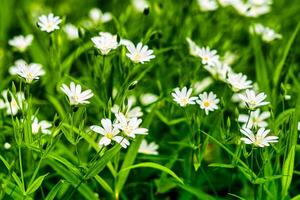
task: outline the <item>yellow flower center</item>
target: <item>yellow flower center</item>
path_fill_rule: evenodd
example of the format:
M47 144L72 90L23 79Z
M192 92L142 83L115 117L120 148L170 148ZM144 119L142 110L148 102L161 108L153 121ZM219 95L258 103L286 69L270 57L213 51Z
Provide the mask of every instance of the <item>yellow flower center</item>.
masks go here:
M182 98L181 101L182 106L183 105L187 105L189 103L189 99L185 97L186 98Z
M209 107L210 106L210 102L207 100L206 99L203 103L203 104L205 107Z
M113 139L113 134L111 133L106 133L106 137L109 139Z
M11 107L13 108L18 106L16 101L13 99L11 102Z
M203 56L203 60L206 61L208 61L209 60L209 56Z
M258 104L257 103L255 100L251 100L250 99L249 104L254 105Z
M32 82L33 78L33 74L32 73L28 73L26 79L27 82L30 83Z
M135 62L139 62L141 58L141 55L139 53L135 53L133 56L133 59Z
M47 26L46 27L48 30L53 28L53 22L48 22Z

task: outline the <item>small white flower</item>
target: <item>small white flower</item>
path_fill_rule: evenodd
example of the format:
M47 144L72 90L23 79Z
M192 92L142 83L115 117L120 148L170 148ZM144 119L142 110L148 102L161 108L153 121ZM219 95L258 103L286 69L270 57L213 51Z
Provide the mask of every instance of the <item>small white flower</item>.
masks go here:
M127 119L123 113L120 112L116 114L115 115L117 119L117 123L114 126L124 132L126 136L133 138L135 138L135 135L139 134L144 135L148 134L148 129L139 127L142 122L142 120L135 117L133 118Z
M224 64L223 64L220 62L219 62L214 65L205 65L204 68L205 69L216 79L224 82L226 81L227 74L232 72L232 70L228 65Z
M258 127L262 128L267 127L268 123L265 120L269 118L270 116L270 112L266 111L261 113L260 112L259 108L258 110L252 111L251 110L250 117L248 116L250 115L241 114L239 115L238 120L240 122L244 122L243 127L251 129L252 128L258 128Z
M155 58L155 55L153 55L153 50L148 49L148 47L146 44L144 47L142 43L138 43L136 47L133 43L130 43L126 45L126 47L129 52L130 53L126 53L126 56L130 58L134 63L138 63L145 64L143 63L151 60L151 59Z
M98 8L92 8L89 12L89 16L92 21L94 24L101 23L105 23L111 21L112 17L111 13L108 12L104 13Z
M199 95L199 100L196 100L197 104L199 104L201 109L204 109L207 116L209 112L209 111L213 111L218 109L218 108L217 104L219 103L219 99L217 97L213 92L209 92L209 94L206 92L203 93Z
M9 40L8 44L12 46L17 50L21 52L24 52L31 44L33 40L33 35L30 34L26 36L21 35L17 36L16 36L10 40Z
M246 94L241 94L239 95L240 99L244 101L249 109L253 110L254 109L258 107L263 106L269 104L269 102L263 101L266 99L267 95L264 93L263 92L256 95L255 91L253 90L249 90L247 89L245 93Z
M148 144L146 140L144 139L143 139L140 146L138 150L138 153L146 154L151 155L158 155L158 145L154 142L152 142Z
M67 24L63 27L63 29L66 34L68 39L70 40L74 40L78 38L79 38L79 31L77 27L72 24L69 23Z
M298 128L297 126L299 132L300 130L300 122L298 122Z
M41 30L41 31L45 31L45 32L49 33L55 30L58 30L59 28L59 26L58 26L61 22L62 21L58 16L54 16L54 15L55 14L51 13L47 15L43 15L39 17L38 25Z
M46 73L45 72L42 68L42 65L36 63L32 63L28 64L23 60L20 59L15 62L15 66L10 67L9 72L13 75L18 75L23 78L25 79L26 83L27 83L31 84L33 80L37 80L42 76Z
M270 6L272 2L268 0L257 0L261 2L255 2L256 0L252 1L245 2L241 1L237 1L232 4L232 5L236 10L238 13L244 16L249 17L258 17L269 12L270 12L271 8L271 6Z
M121 136L118 136L119 131L120 132L118 128L114 127L111 121L111 120L106 118L101 120L102 127L95 125L91 126L90 129L99 134L103 135L99 142L99 146L105 145L104 146L110 145L109 144L113 141L114 141L120 144L123 148L127 148L128 144L129 146L129 141L125 138Z
M269 146L269 143L274 143L278 142L278 137L276 136L267 136L270 131L269 129L265 130L265 128L261 128L257 131L256 136L250 129L246 128L243 128L239 131L246 136L240 139L246 144L252 144L256 146L261 147Z
M247 76L242 74L243 73L236 73L230 72L232 73L228 73L227 83L228 81L228 83L231 87L234 92L237 92L241 90L247 89L252 87L252 82L251 80L247 80Z
M195 97L190 97L192 93L192 89L187 89L187 87L183 87L180 91L180 88L176 87L178 88L175 88L173 94L172 92L173 100L176 102L182 107L184 107L188 105L189 104L195 104L195 100L199 98Z
M201 47L197 46L197 44L188 37L186 39L187 43L188 41L189 48L189 52L192 56L199 57L199 54L200 48Z
M37 117L32 116L32 133L35 134L39 133L39 131L44 134L51 134L51 131L48 129L53 125L47 121L43 120L39 122L37 118Z
M147 8L149 8L149 5L147 1L145 0L132 0L132 3L134 7L137 11L142 12Z
M146 106L151 104L157 101L158 100L158 96L154 94L150 93L144 93L146 94L142 94L140 97L140 100L141 104Z
M126 111L124 115L125 115L126 119L134 118L135 117L137 118L143 116L143 112L142 112L140 107L138 106L132 108L130 104L128 104L127 107ZM116 114L121 112L120 108L121 107L116 104L111 108L112 113Z
M213 11L217 9L218 7L217 1L215 0L198 0L198 3L200 7L201 11Z
M127 39L121 38L119 44L120 45L124 45L126 48L129 44L130 45L133 43L131 41Z
M274 40L283 38L282 37L282 36L274 31L274 30L268 27L266 27L261 24L256 24L252 27L250 27L250 33L254 33L262 37L262 40L269 43L270 42L272 42Z
M232 5L237 1L239 0L218 0L219 4L224 7Z
M11 148L11 144L7 142L5 142L4 145L4 149L8 150L9 149Z
M199 55L198 55L202 60L202 64L205 65L216 65L219 61L219 56L217 55L217 51L215 50L210 50L210 48L208 47L201 47L199 50Z
M287 100L291 100L291 95L284 95L284 99Z
M70 105L88 104L89 103L88 99L90 99L93 95L92 91L90 90L81 91L82 89L80 84L75 85L74 81L73 83L72 81L69 88L67 85L63 84L61 88L61 89L67 96L69 100Z
M25 101L25 96L23 92L18 92L15 94L15 98L12 94L12 93L7 90L4 90L2 93L3 99L5 100L0 99L0 109L6 109L7 116L8 115L13 115L13 116L17 114L20 109L22 109L23 104L22 106L24 99ZM8 95L12 96L11 97L11 101L8 101Z
M91 39L97 49L99 49L102 55L106 55L112 50L116 49L118 47L117 36L118 35L112 35L111 33L105 32L100 32L99 35L101 36L92 37Z

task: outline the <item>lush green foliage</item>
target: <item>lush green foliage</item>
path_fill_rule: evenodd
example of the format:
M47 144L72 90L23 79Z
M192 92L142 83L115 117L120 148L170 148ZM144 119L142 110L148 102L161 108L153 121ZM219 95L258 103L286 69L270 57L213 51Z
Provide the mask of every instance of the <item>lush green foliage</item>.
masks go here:
M241 16L231 7L221 7L211 12L201 12L196 0L149 0L150 9L143 12L135 9L131 1L124 0L48 0L0 0L0 91L9 89L8 99L16 98L18 91L24 91L26 103L22 103L19 113L13 116L7 114L6 109L0 110L0 198L5 199L147 199L289 199L299 199L299 167L298 123L300 119L300 33L300 5L298 0L274 0L271 12L256 18ZM174 101L171 93L175 87L190 87L212 75L204 69L200 59L189 54L188 36L198 45L216 49L222 58L226 52L232 52L238 57L231 67L235 72L241 72L258 85L259 91L264 92L270 104L261 109L272 113L267 122L272 134L279 137L278 142L263 148L243 143L238 118L240 113L247 114L247 110L241 108L231 100L233 93L226 83L214 79L205 90L214 92L220 100L218 109L206 115L198 104L181 107ZM140 135L130 140L130 145L125 150L116 142L104 147L98 145L101 136L90 129L90 125L99 125L102 118L116 119L110 109L117 103L124 112L131 96L136 96L136 106L140 106L144 114L141 127L148 128L148 135ZM104 57L94 46L91 39L101 31L115 34L136 44L140 41L154 51L155 58L143 64L132 62L126 55L126 46L120 46ZM40 63L46 73L29 85L21 78L8 72L18 58L30 63ZM85 106L71 106L60 88L63 83L68 85L71 81L79 84L85 89L91 89L94 95ZM261 23L272 28L282 35L280 39L265 44L257 35L249 33L249 28L255 23ZM41 31L37 25L39 15L51 13L61 17L60 29L49 33ZM112 20L106 23L87 25L90 10L93 6L112 13ZM15 36L32 34L35 39L25 52L17 52L7 42ZM33 115L51 122L51 134L32 133ZM143 139L159 144L158 155L139 154L138 150ZM70 41L62 27L69 22L79 27L79 38ZM145 93L155 94L159 99L146 106L141 98Z

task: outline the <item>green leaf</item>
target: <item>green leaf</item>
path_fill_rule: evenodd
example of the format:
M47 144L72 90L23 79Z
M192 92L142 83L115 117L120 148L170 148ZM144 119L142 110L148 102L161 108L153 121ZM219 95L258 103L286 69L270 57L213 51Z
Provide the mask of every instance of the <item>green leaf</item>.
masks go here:
M265 60L261 47L260 41L257 36L258 35L253 35L252 40L252 45L254 50L255 56L255 65L256 79L261 90L262 90L267 93L268 96L270 94L269 77Z
M8 181L6 185L5 185L6 187L4 189L6 194L12 197L12 199L17 200L21 200L25 199L23 197L22 191L18 188L18 186L13 183L9 181Z
M17 184L19 188L22 192L24 195L25 193L25 191L23 190L25 190L22 183L20 179L14 171L12 174L12 176L13 178Z
M227 168L234 168L235 166L231 164L227 164L217 163L214 163L210 164L207 166L212 167Z
M60 181L53 187L52 188L46 197L45 200L53 200L64 184L68 184L68 183L62 180Z
M68 183L72 184L73 187L77 187L78 185L81 181L77 176L72 173L66 168L55 160L47 159L46 162L60 175L68 181ZM91 200L98 200L94 193L86 184L82 183L81 183L77 190L78 190L81 195L86 199Z
M211 196L210 195L205 193L198 188L193 187L188 185L178 184L177 182L177 186L190 193L197 197L198 199L209 200L214 200L215 198Z
M113 190L112 189L107 182L98 175L97 176L96 174L95 179L103 188L105 190L109 193L113 194Z
M178 181L179 183L184 184L184 183L173 171L166 167L156 163L150 162L143 162L145 163L141 163L134 165L133 165L129 167L123 169L119 172L125 171L136 168L142 168L147 167L157 169L162 171L170 175Z
M27 196L28 195L36 191L41 185L44 179L48 174L47 172L47 174L40 176L30 185L29 186L26 191Z
M274 124L275 126L275 130L279 130L278 129L280 126L281 125L295 112L295 110L293 107L292 109L288 109L280 113L276 119Z
M283 199L286 195L287 195L289 187L291 183L293 174L294 166L295 150L295 146L292 146L292 148L290 150L286 160L285 161L283 165L283 169L282 174L283 175L282 180L282 188L281 195Z
M66 117L66 114L64 113L66 113L59 101L57 100L58 99L52 96L49 96L47 97L50 102L54 107L61 117L63 119L67 118Z
M110 160L120 151L121 147L119 144L116 144L116 145L104 153L104 155L97 161L96 161L94 165L90 167L89 171L87 173L87 178L91 178L94 177L102 171Z
M291 199L292 200L300 200L300 194L296 196Z
M4 164L8 171L10 171L10 166L8 162L0 155L0 159Z
M289 52L299 30L300 26L300 22L299 22L292 35L289 39L284 50L282 57L280 61L276 67L275 72L273 78L273 83L275 86L277 85L280 78L281 72L284 65Z

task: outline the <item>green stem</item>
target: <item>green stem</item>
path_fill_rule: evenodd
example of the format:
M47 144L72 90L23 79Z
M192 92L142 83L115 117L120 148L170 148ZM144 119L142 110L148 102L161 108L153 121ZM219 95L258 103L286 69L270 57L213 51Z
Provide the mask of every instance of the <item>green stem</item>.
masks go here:
M23 191L25 191L25 185L23 172L22 161L21 148L20 144L18 148L19 156L19 163L21 176L23 188Z

